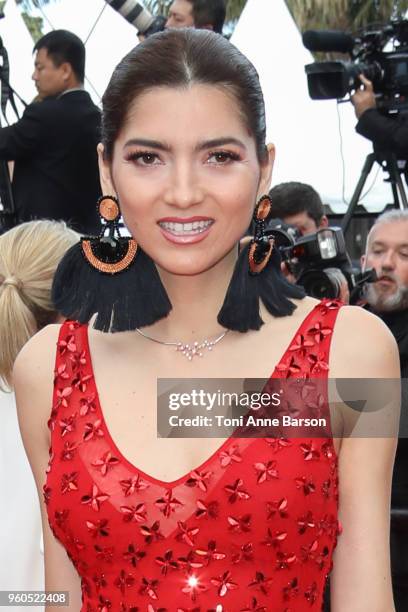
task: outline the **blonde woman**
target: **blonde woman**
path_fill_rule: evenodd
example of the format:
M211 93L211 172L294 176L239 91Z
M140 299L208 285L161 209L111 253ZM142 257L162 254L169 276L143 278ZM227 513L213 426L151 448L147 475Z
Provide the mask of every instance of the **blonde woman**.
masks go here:
M78 235L61 222L47 221L33 221L18 226L0 236L0 388L0 411L1 417L0 440L0 485L2 502L0 506L0 590L43 590L43 562L41 550L41 522L34 483L22 444L17 421L13 391L12 370L17 355L26 342L38 331L48 324L60 319L50 299L51 286L56 267L68 248L78 240Z

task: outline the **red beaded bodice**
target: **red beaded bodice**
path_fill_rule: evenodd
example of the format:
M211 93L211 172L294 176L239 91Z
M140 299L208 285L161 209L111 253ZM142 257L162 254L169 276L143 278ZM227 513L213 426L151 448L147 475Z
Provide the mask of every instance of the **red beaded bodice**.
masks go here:
M321 609L324 588L339 530L337 515L337 461L332 439L230 438L200 466L173 482L164 482L147 475L123 457L109 434L100 405L91 364L86 327L68 320L61 328L57 349L54 398L50 421L51 437L50 459L44 491L50 525L55 535L62 543L80 575L83 595L82 612L295 612ZM330 340L339 305L336 301L324 301L315 307L305 320L273 373L273 377L309 376L327 378Z

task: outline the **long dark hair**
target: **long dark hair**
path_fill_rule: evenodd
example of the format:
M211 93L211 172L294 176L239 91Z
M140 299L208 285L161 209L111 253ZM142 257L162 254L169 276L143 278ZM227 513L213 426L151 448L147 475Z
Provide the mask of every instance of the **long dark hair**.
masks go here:
M228 92L236 101L248 130L255 139L258 158L260 162L266 161L267 153L265 144L266 130L264 100L256 69L242 53L231 43L220 35L207 30L183 29L171 29L150 37L131 51L115 69L103 98L102 141L104 145L106 158L111 160L114 143L125 122L131 106L140 95L156 87L164 86L177 88L188 87L195 83L217 86Z
M220 35L204 30L183 29L166 31L152 36L133 50L123 59L115 70L103 98L102 140L106 159L111 162L114 145L138 97L159 87L187 88L195 84L212 85L225 91L237 105L244 124L254 139L259 163L267 162L268 156L265 141L266 130L264 101L257 72L251 63L229 42ZM56 305L65 316L87 322L95 312L99 314L93 326L104 331L124 331L150 325L170 313L171 305L153 261L140 248L134 264L109 280L86 264L80 248L73 248L63 261L56 276L53 293ZM252 329L259 329L263 323L260 313L260 301L273 316L284 316L292 313L295 307L291 299L304 297L304 290L287 282L280 273L280 257L276 250L270 258L269 263L259 275L248 274L249 244L240 253L222 306L217 318L220 324L226 328L242 332Z

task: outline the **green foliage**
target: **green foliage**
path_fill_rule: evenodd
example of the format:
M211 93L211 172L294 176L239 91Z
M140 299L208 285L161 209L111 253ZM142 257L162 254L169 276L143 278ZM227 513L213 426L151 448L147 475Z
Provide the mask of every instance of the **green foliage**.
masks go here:
M403 14L408 8L408 0L285 0L300 30L311 29L327 29L356 30L374 22L385 22L389 20L393 11L397 6ZM238 19L245 5L248 0L228 0L227 7L227 22L234 25ZM149 11L156 15L166 15L172 0L140 0ZM60 0L16 0L24 9L28 11L37 5L46 5L52 2L56 2ZM273 2L278 0L268 0Z
M25 23L30 33L34 43L40 39L43 34L42 30L43 24L43 19L40 17L34 17L30 16L27 12L22 12L22 16Z
M301 31L308 29L334 29L355 31L372 23L378 22L383 23L389 20L395 8L399 8L403 14L408 8L408 0L294 0L285 0L296 23Z

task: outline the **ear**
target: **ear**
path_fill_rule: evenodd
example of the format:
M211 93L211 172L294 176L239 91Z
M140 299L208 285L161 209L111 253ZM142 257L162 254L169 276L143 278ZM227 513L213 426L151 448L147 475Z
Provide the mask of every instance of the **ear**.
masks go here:
M97 147L99 172L101 188L104 195L116 195L116 191L113 185L111 174L110 165L108 161L104 155L104 145L100 142Z
M62 69L62 75L64 80L67 81L71 78L74 73L71 64L68 62L63 62L60 66L61 71Z
M365 271L366 257L366 255L365 254L360 257L360 259L361 267L363 272Z
M199 29L211 30L212 32L214 29L214 28L212 24L208 23L208 24L201 25Z
M329 226L329 221L326 215L323 215L320 221L318 230L319 229L325 228Z
M267 145L267 157L265 161L261 163L260 170L260 180L258 190L258 198L262 197L263 195L268 194L270 189L273 169L275 157L275 146L271 143Z

